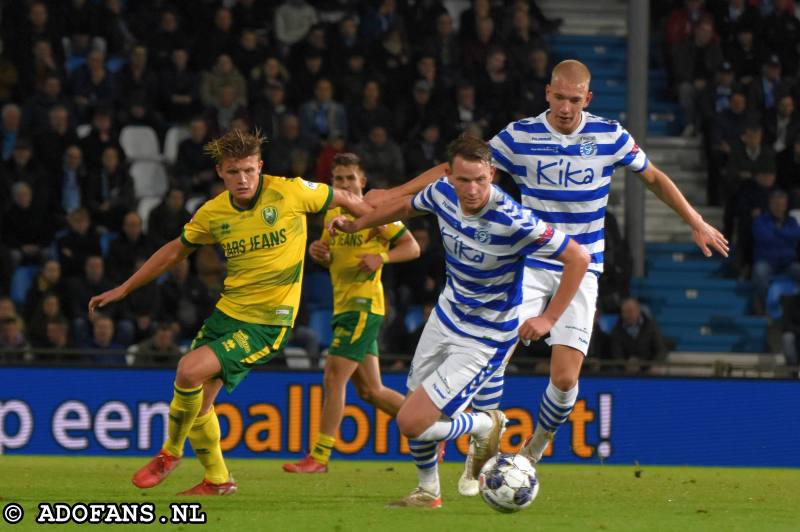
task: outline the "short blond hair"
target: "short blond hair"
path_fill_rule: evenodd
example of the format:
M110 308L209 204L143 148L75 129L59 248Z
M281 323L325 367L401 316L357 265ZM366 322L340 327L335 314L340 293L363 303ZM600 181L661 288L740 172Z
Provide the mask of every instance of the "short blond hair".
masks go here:
M591 73L587 66L581 62L573 59L570 59L559 62L553 69L551 75L551 84L557 76L579 84L585 82L588 88L591 80Z
M257 128L253 133L236 129L231 129L222 136L208 142L204 147L204 152L215 160L217 164L221 164L225 159L241 159L255 155L261 155L261 147L266 141L266 139Z

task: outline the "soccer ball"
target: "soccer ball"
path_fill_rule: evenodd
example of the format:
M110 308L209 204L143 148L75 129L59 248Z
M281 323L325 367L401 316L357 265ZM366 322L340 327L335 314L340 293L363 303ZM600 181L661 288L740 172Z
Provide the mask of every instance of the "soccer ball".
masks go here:
M537 480L535 467L524 456L507 453L501 453L488 460L481 470L479 477L479 487L482 498L492 509L504 513L512 513L528 507L538 495L539 485Z

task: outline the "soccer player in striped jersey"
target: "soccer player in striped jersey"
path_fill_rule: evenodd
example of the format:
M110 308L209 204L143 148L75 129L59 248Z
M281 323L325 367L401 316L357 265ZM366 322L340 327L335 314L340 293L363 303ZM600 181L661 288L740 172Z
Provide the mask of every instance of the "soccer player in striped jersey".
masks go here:
M540 115L511 123L490 141L494 163L513 177L520 190L522 204L533 209L538 217L570 235L590 253L591 264L571 305L552 328L548 342L551 346L550 381L541 399L537 427L520 451L534 462L538 462L558 427L566 421L577 399L579 373L591 338L597 294L597 280L603 270L604 218L612 176L617 167L627 167L636 172L651 191L678 214L691 227L693 239L707 257L714 250L727 257L728 245L726 239L691 206L669 177L650 162L631 136L618 122L595 116L585 111L592 98L589 69L577 60L566 60L554 67L546 93L549 109ZM562 278L561 266L552 260L530 256L526 261L522 314L521 319L539 315ZM418 191L434 179L441 169L437 167L392 190L368 194L366 200L376 206ZM502 393L502 372L485 389L489 394L477 397L473 406L485 408L497 407ZM471 452L458 487L463 495L477 495L479 482L470 474Z
M437 443L469 433L474 439L473 476L496 451L505 425L505 415L500 411L465 413L473 397L508 360L519 337L536 339L545 335L566 309L585 274L589 261L587 253L569 237L538 219L532 211L521 206L492 183L495 172L488 146L480 140L462 136L450 145L446 174L415 195L387 204L354 221L341 217L334 219L331 226L354 232L405 217L431 213L437 216L446 255L447 282L425 327L414 355L407 381L409 393L396 418L401 432L411 439L409 444L418 472L419 486L394 506L438 507L442 505L437 468ZM560 285L542 314L519 326L518 317L522 300L522 278L526 256L554 259L564 266Z
M227 267L224 289L213 313L205 322L192 343L191 349L178 363L169 415L167 440L157 456L134 474L132 481L138 488L150 488L162 482L180 462L187 438L206 471L202 482L180 495L226 495L234 493L238 487L226 466L220 449L220 426L212 404L222 385L230 392L242 381L253 367L266 363L282 348L290 335L299 304L306 239L306 214L320 212L328 207L342 206L359 215L370 211L354 194L304 180L262 175L261 145L264 141L261 135L232 130L208 143L204 150L217 161L216 170L227 190L200 207L179 237L161 247L125 283L90 299L89 313L123 299L133 291L157 278L203 245L219 245L225 254Z
M360 397L391 416L395 416L403 401L402 394L382 385L378 357L378 338L384 314L384 297L381 279L383 265L390 262L404 262L418 258L420 251L419 245L401 222L397 221L377 229L361 231L355 234L340 234L332 238L327 230L323 231L322 238L310 244L309 253L314 261L329 269L333 290L334 304L332 325L334 332L324 370L324 399L318 435L312 451L298 462L283 464L284 471L295 473L327 473L329 460L343 416L347 383L351 378ZM334 156L332 168L332 184L335 190L345 190L360 198L367 181L359 156L352 153L343 153ZM349 216L341 208L329 209L325 217L325 226L336 216Z

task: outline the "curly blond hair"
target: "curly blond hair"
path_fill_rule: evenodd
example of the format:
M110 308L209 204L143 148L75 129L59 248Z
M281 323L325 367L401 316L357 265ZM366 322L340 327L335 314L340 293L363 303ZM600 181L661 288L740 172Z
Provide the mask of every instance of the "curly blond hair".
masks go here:
M264 137L258 128L252 133L238 129L231 129L222 136L208 142L204 147L204 152L215 160L217 164L221 164L225 159L240 159L255 155L261 155L261 145L266 142L266 137Z

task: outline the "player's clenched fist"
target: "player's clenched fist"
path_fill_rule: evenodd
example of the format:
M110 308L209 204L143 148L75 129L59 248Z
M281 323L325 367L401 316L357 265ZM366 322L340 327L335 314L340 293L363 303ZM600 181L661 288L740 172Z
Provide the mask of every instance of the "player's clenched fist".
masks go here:
M338 230L347 233L355 233L360 229L356 221L350 220L345 216L341 215L333 218L328 225L329 235L334 236Z
M331 258L330 249L327 243L320 240L315 240L310 244L309 249L309 253L313 260L319 263L327 264L331 262Z
M539 316L530 318L523 322L519 329L519 336L522 341L527 344L530 341L536 341L548 333L554 324L553 322L544 316Z

